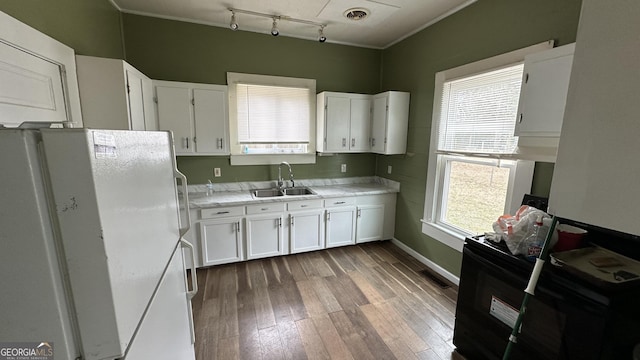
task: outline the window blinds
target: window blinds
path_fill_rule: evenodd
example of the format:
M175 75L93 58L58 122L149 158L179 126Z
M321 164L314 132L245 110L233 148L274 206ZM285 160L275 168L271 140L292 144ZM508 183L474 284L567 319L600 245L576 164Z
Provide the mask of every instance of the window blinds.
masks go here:
M310 106L309 102L310 92L308 88L285 87L243 84L237 84L236 96L237 102L238 142L243 143L309 143Z
M443 93L441 105L441 117L439 127L439 135L438 150L442 151L499 154L512 154L516 148L518 138L513 135L514 131L523 70L523 64L517 65L472 76L448 81L443 84Z

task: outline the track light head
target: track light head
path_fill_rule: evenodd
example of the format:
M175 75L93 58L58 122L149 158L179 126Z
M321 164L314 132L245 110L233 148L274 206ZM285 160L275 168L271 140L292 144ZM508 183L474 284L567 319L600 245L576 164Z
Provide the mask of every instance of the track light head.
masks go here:
M230 29L234 31L238 30L239 27L237 21L236 22L235 12L232 11L232 14L230 22Z
M318 40L320 43L324 43L327 39L325 35L323 33L324 26L321 26L318 32L319 33Z
M277 36L279 35L279 31L277 27L277 18L275 17L273 17L273 21L272 26L271 33L273 36Z

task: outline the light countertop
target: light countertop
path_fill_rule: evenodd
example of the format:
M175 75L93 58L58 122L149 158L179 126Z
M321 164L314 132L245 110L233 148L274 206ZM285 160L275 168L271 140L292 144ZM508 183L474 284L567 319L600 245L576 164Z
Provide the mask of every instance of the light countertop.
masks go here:
M276 188L274 181L264 182L218 183L213 183L214 192L208 195L206 185L189 185L189 208L194 209L210 208L214 207L244 205L273 202L282 202L313 199L334 198L395 193L399 192L400 184L394 181L378 177L358 177L356 178L324 179L303 179L295 182L295 187L309 187L315 194L309 195L296 195L256 198L251 195L252 190L259 189ZM291 186L288 180L285 186Z

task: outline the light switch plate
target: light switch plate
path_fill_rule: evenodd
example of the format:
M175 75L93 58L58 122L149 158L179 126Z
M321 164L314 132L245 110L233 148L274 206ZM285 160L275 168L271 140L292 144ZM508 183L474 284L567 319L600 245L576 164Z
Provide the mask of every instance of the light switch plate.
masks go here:
M221 177L221 169L219 168L214 168L214 177Z
M347 165L345 164L341 164L341 172L344 173L347 171Z

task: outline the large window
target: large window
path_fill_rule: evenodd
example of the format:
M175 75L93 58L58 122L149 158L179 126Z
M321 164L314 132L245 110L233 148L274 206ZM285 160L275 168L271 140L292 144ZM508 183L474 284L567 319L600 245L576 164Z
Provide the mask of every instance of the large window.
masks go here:
M291 163L315 163L315 80L247 74L228 73L231 147L231 164L273 164L285 160Z
M462 249L464 237L491 231L493 222L501 215L515 212L524 194L530 192L534 162L519 160L515 154L518 140L514 135L514 131L522 76L524 55L545 49L545 43L436 74L433 120L423 223L424 233L458 250Z

